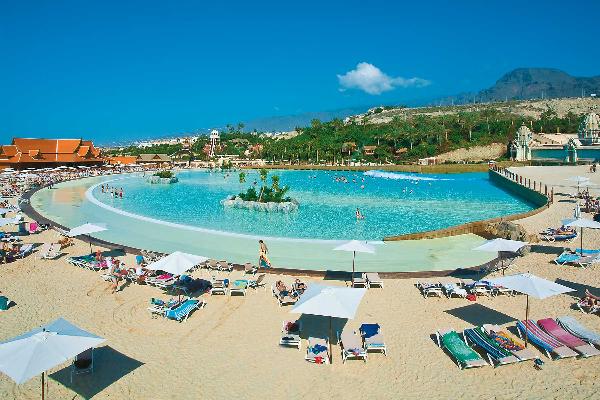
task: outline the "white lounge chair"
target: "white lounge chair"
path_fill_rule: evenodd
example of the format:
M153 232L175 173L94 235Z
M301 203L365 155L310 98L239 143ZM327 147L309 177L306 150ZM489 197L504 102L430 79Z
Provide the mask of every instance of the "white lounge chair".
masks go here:
M227 287L224 280L222 279L212 279L211 282L211 286L210 293L211 295L220 294L226 295L227 293Z
M308 342L307 352L305 358L306 361L312 362L318 364L330 364L329 350L328 352L329 346L328 339L309 337Z
M301 347L301 340L300 335L302 326L300 321L284 321L282 325L282 334L278 345L285 346L290 346L297 347L300 351Z
M366 288L367 286L367 281L364 275L364 274L359 273L355 273L351 282L352 287L357 288Z
M453 283L445 283L447 284L443 284L444 292L445 290L446 297L450 298L454 296L462 298L466 298L467 294L468 294L466 290L465 289L460 287Z
M247 280L236 280L232 282L231 283L231 287L230 285L229 292L230 296L234 294L240 294L244 297L246 295L246 291L248 287L249 283Z
M61 246L60 244L56 243L46 243L40 248L39 252L41 260L42 259L54 259L60 256Z
M341 353L343 362L344 364L347 359L353 358L354 359L362 359L365 363L367 360L367 352L362 343L359 336L357 336L355 332L346 330L341 333L341 336L339 332L337 334L341 349Z
M379 324L362 324L359 329L361 336L363 340L364 347L366 351L378 351L382 353L387 356L387 349L381 327Z
M426 298L432 296L436 296L441 298L444 296L441 284L437 283L427 283L429 282L422 283L418 281L416 285L417 287L421 292L421 293L425 299Z
M366 280L369 288L374 287L378 287L382 288L384 287L384 283L377 272L369 272L364 274Z

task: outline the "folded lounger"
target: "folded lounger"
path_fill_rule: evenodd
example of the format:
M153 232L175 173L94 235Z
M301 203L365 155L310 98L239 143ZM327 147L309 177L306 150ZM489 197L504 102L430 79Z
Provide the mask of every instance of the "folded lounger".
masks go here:
M527 336L530 341L546 352L547 356L552 359L551 354L555 354L557 359L573 357L578 357L577 353L552 336L549 335L544 331L532 320L528 320L526 321L520 321L517 323L517 327L520 333L525 334L525 326L527 326Z
M362 343L359 337L352 331L346 330L341 333L341 336L338 331L338 340L340 344L343 363L348 359L353 358L358 359L362 359L365 363L367 360L367 352Z
M384 283L377 272L368 272L370 273L365 273L364 275L367 281L368 285L369 288L374 287L378 287L382 288L384 287Z
M278 345L285 346L292 346L297 347L300 351L301 345L301 340L300 335L302 326L300 321L284 321L282 325L282 334Z
M436 333L437 342L439 347L447 350L456 361L458 367L461 369L480 367L488 365L485 360L462 340L456 331L448 329L444 330L438 330Z
M464 332L465 341L471 341L471 342L485 351L492 366L510 364L522 361L509 351L500 346L497 342L493 340L487 335L482 327L475 327L477 328L466 329Z
M362 324L359 329L360 334L363 340L364 347L366 351L379 351L387 356L387 350L384 338L379 324L367 323L369 324Z
M538 354L531 350L531 348L526 348L523 342L518 338L507 330L497 325L488 324L484 324L483 328L488 337L495 342L502 348L509 351L523 361L539 358Z
M308 337L308 346L306 355L304 360L318 364L329 364L328 341L327 339L318 338L312 337Z
M33 251L34 245L33 243L27 243L29 244L24 244L20 249L16 257L19 258L23 258L29 254Z
M176 320L180 322L187 320L187 319L193 310L203 308L205 305L205 303L195 299L188 299L176 308L165 311L165 317L167 318Z
M549 334L558 340L579 353L584 357L588 357L600 355L600 351L590 344L573 335L565 330L554 320L550 318L538 320L538 325Z
M588 329L577 321L575 318L568 316L562 316L557 318L558 323L567 331L589 343L600 346L600 334L597 333Z

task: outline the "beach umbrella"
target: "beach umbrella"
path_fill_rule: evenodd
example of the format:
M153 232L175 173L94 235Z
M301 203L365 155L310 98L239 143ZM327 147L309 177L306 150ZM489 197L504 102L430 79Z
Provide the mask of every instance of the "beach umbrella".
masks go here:
M567 222L564 226L576 227L580 227L580 237L581 255L583 255L583 228L596 229L600 229L600 223L593 220L582 218L577 218L579 219L570 220L570 222L565 221L563 222Z
M352 241L347 242L334 248L334 250L339 251L345 251L353 253L352 267L352 275L351 280L353 285L354 281L356 252L365 253L371 253L371 254L375 253L375 248L371 245L365 241L352 240Z
M84 330L61 318L60 318L50 323L4 342L0 343L0 370L11 378L18 384L24 383L35 376L41 374L42 380L42 399L44 399L44 376L46 371L73 358L84 351L97 346L105 341L105 339Z
M366 291L364 288L355 288L328 286L317 284L311 284L305 292L300 296L300 300L296 303L290 312L300 314L308 314L329 317L330 327L330 338L333 338L332 323L332 317L350 319L354 318L358 307ZM330 347L329 351L330 357L332 356L331 345L331 340L329 340Z
M544 299L556 295L574 291L573 289L539 277L529 273L524 273L520 274L512 275L491 279L488 281L493 285L500 286L522 293L526 295L526 305L525 320L527 321L529 317L529 295L537 299ZM527 346L527 324L525 324L525 343Z
M530 243L521 241L509 240L501 238L496 238L498 239L488 240L483 244L473 249L474 250L480 251L497 252L500 259L501 257L502 265L502 271L504 275L504 260L501 256L500 252L506 251L507 252L516 252Z
M0 226L3 226L11 224L16 224L20 222L21 216L19 215L17 215L12 218L0 218Z
M176 275L181 275L193 267L208 260L207 257L200 256L177 251L164 257L159 260L148 265L146 268L150 270L159 270Z
M67 236L74 237L82 235L88 235L88 236L92 233L99 232L107 230L106 224L102 223L87 223L74 228L73 228L67 232ZM91 237L90 239L90 254L92 251Z

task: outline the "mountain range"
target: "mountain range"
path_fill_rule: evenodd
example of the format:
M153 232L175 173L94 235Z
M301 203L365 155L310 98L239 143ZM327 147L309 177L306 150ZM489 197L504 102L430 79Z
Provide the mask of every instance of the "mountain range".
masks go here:
M587 96L596 93L600 94L600 76L588 77L574 77L561 70L549 68L518 68L505 74L491 87L475 93L465 93L436 100L431 104L464 104L474 102L487 102L511 100L520 100L546 98L557 98Z

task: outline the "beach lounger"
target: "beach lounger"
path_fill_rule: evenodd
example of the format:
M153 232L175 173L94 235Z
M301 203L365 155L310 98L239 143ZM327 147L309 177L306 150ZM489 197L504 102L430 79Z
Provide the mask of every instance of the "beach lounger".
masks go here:
M187 299L180 305L176 307L165 312L165 318L176 320L180 322L186 321L189 316L194 310L203 308L206 303L200 300L194 299Z
M502 286L490 286L491 291L492 295L497 296L503 294L509 296L514 296L515 294L513 290Z
M488 282L484 281L479 281L467 286L467 290L472 294L476 296L486 296L490 297L493 296L493 292L491 287Z
M367 323L361 325L359 329L360 334L363 340L363 344L366 351L377 351L381 352L387 357L387 349L381 327L379 324Z
M292 305L296 303L299 297L293 297L288 294L284 295L279 292L275 286L276 285L272 285L271 287L273 296L277 299L280 307L284 306L285 305Z
M567 331L579 338L593 345L600 346L600 334L597 333L588 329L575 319L575 318L568 316L562 316L557 318L557 322Z
M233 265L228 263L226 260L221 260L217 263L219 271L224 271L231 272L233 269Z
M368 286L369 288L374 287L378 287L382 288L384 287L384 283L377 272L369 272L364 274L366 281L367 279Z
M467 294L468 294L466 290L463 288L457 286L456 284L452 283L447 283L442 285L446 296L448 298L455 296L455 297L466 298Z
M576 248L575 251L576 254L592 255L596 254L600 254L600 249L586 249Z
M54 243L50 243L52 244L44 244L40 249L40 258L43 259L55 259L60 256L61 247L60 244Z
M598 313L600 310L600 297L594 295L586 288L584 297L577 302L576 305L582 313L590 313L588 314Z
M297 347L300 351L301 347L301 340L300 335L302 326L300 321L284 321L282 325L282 334L278 345L285 346L290 346Z
M443 330L438 330L436 333L437 342L439 347L448 351L450 354L456 361L457 366L462 369L481 367L488 365L485 360L462 340L456 331L448 329Z
M552 359L551 353L555 355L557 359L573 357L578 357L577 353L555 338L549 335L544 331L532 320L520 321L517 324L518 331L520 335L525 334L526 329L525 328L527 325L527 336L530 342L534 344L546 352L547 356Z
M211 295L220 294L226 295L227 293L228 280L220 279L212 279L211 282L211 286L210 293Z
M93 373L94 364L93 360L93 348L90 348L79 354L72 360L70 379L71 383L73 383L73 375L88 373Z
M234 294L240 294L244 297L246 295L246 291L248 287L249 282L246 280L234 280L232 283L231 287L229 288L229 292L230 296Z
M167 301L165 301L156 298L152 298L150 302L150 306L146 309L151 313L152 317L160 316L164 317L166 311L175 307L181 304L180 300L175 299L171 299Z
M33 243L29 243L27 244L23 244L19 250L19 251L16 256L16 258L23 258L29 254L32 253L34 246L34 244Z
M209 259L206 263L206 267L210 270L218 270L220 269L219 265L217 261L213 259Z
M263 273L258 276L256 280L250 280L248 283L248 287L249 287L256 290L260 287L263 287L266 291L266 284L265 280L266 274Z
M490 338L485 332L482 327L477 327L475 328L466 329L463 334L466 342L470 341L483 350L487 355L490 363L494 368L496 365L506 365L522 361L509 351L498 345L498 343Z
M363 273L355 273L351 282L352 287L357 288L366 288L367 286L367 281Z
M432 296L436 296L441 298L444 296L442 287L440 283L434 283L424 282L426 283L417 282L416 286L420 290L423 297L426 298Z
M251 263L245 263L244 266L244 273L247 274L251 274L255 275L258 270L258 268Z
M556 321L550 318L538 320L538 325L549 334L567 346L581 354L584 358L600 355L600 351L589 343L587 343L563 329Z
M573 252L567 251L562 253L559 256L553 260L557 265L563 265L571 263L578 261L581 257L581 255L572 253Z
M305 360L311 362L318 364L329 364L330 362L329 354L328 349L328 339L317 338L313 337L308 337L308 345Z
M539 357L536 353L529 348L526 348L523 342L518 338L507 330L497 325L488 324L484 324L483 328L488 337L493 341L495 341L498 346L510 352L522 361L534 359L538 359Z
M347 360L352 358L355 359L361 359L366 363L368 354L363 345L359 336L357 336L355 332L346 330L341 333L341 336L339 332L337 334L338 338L338 342L340 343L342 359L343 363Z

